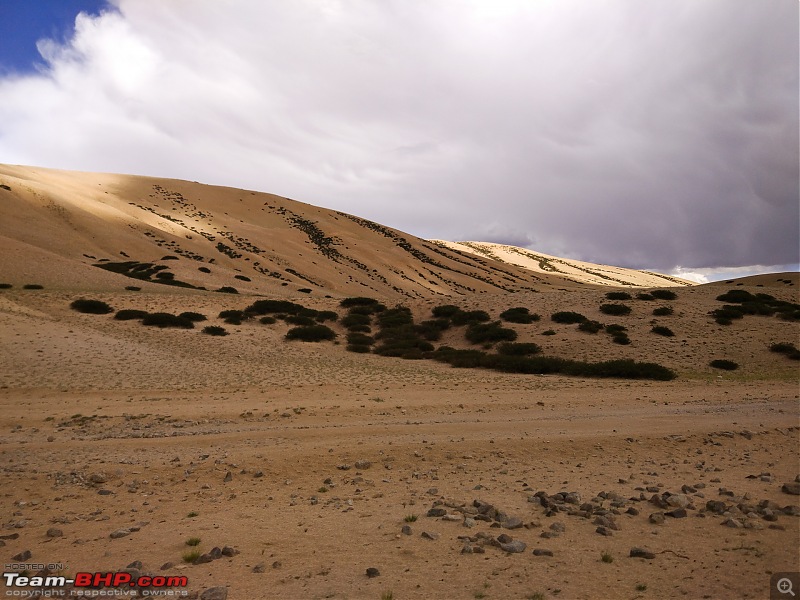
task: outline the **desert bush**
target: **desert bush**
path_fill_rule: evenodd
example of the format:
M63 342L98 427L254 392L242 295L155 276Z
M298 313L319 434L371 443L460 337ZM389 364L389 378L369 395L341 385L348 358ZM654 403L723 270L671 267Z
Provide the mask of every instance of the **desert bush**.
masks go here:
M161 328L172 327L188 329L194 328L194 324L191 320L183 318L177 315L163 312L149 313L142 321L142 324L146 326L155 326Z
M524 324L528 324L540 320L540 315L534 313L530 313L528 308L522 307L517 307L515 308L511 308L501 313L500 318L508 322Z
M427 328L432 328L437 329L442 332L451 328L452 324L450 320L446 318L437 318L435 319L427 320L420 323L420 326Z
M426 321L414 326L417 334L418 335L428 341L437 341L441 339L442 333L442 329L436 325L435 321Z
M607 333L612 335L628 331L626 327L620 324L609 324L604 327L606 332Z
M486 356L485 352L477 350L457 350L447 346L442 346L435 352L430 355L436 361L448 363L455 368L476 368L480 367L482 363L482 359Z
M13 285L8 283L0 283L0 289L9 289L13 287Z
M260 324L269 325L277 323L277 319L273 317L269 316L264 316L259 319Z
M547 336L551 336L556 335L556 332L553 330L546 330L541 333L541 335Z
M793 360L800 360L800 352L794 344L789 342L781 342L779 343L773 343L770 347L770 351L786 355L789 358Z
M612 342L621 345L630 345L631 341L626 333L617 333L612 336Z
M517 337L517 333L512 329L502 327L499 320L488 324L473 323L469 326L465 334L466 339L474 344L481 343L491 343L501 341L509 341L513 342Z
M670 337L674 337L674 332L667 327L663 326L652 326L651 332L661 336Z
M413 322L413 317L409 308L403 306L399 306L394 308L385 310L378 315L377 318L378 325L382 328L392 328L412 324Z
M502 355L513 356L527 356L539 353L541 352L541 347L534 343L523 343L505 342L500 344L497 348L498 353Z
M664 300L673 300L677 299L677 294L671 290L660 289L658 290L652 290L651 294L655 299Z
M738 303L749 302L747 301L753 302L759 300L756 296L745 290L740 290L732 289L716 297L717 301Z
M324 325L313 325L309 326L301 326L290 329L285 336L287 340L297 340L309 342L317 342L327 340L332 340L336 338L336 333L328 327Z
M599 309L602 313L610 315L618 316L622 316L630 314L631 310L629 306L622 304L610 303L600 305Z
M206 316L197 312L187 311L179 314L178 316L189 320L195 322L200 322L208 320Z
M312 293L312 289L308 288L301 288L297 290L299 293L310 294Z
M223 319L225 323L236 325L240 325L244 321L252 318L251 314L247 312L239 310L224 310L219 313L218 317Z
M371 347L367 345L351 344L346 345L346 351L357 353L368 353L371 351Z
M739 366L736 362L724 359L715 359L710 362L709 365L714 368L725 370L736 370Z
M490 320L490 316L486 311L480 310L474 310L472 311L460 311L451 316L451 320L453 324L458 326L487 322Z
M628 359L622 359L593 363L583 363L575 361L567 370L567 374L572 374L590 377L635 379L668 380L673 380L677 376L673 371L657 363L639 362Z
M303 315L289 315L284 319L287 324L302 326L309 326L314 325L317 321L313 318Z
M632 299L631 295L627 292L617 291L607 292L605 295L606 298L610 300L628 300Z
M636 294L636 298L640 300L649 301L654 300L655 298L652 294L644 292L640 292Z
M135 291L137 292L141 290L141 287L137 286L127 286L126 285L125 290L131 291Z
M167 271L162 271L155 274L155 278L162 280L174 280L175 275L171 272Z
M113 312L114 310L111 306L104 302L99 300L89 299L78 299L69 304L72 309L82 313L93 314L107 314Z
M278 313L294 314L298 314L306 308L301 305L285 300L258 300L253 303L244 309L244 312L254 315L262 315Z
M228 286L224 286L215 291L217 291L217 292L233 294L238 294L238 290L236 288Z
M362 297L352 297L343 299L340 303L340 307L346 308L358 306L365 306L376 305L380 304L378 300L372 298Z
M330 321L335 323L338 319L338 314L333 311L329 311L320 311L316 314L315 319L317 322L322 323Z
M23 285L23 289L28 290L39 290L43 289L43 286L39 284L25 284L27 285Z
M115 314L114 319L123 321L130 320L142 319L148 315L149 313L146 311L134 309L124 309L119 311Z
M360 305L358 306L354 306L349 308L348 313L349 314L371 315L375 313L374 309L375 305Z
M597 321L591 320L587 320L582 322L578 325L578 329L585 332L590 333L596 333L604 329L604 325Z
M352 325L347 327L348 331L353 332L364 333L368 334L372 332L372 329L370 325Z
M580 323L587 320L585 316L579 313L571 311L562 311L551 314L551 321L562 324L573 324Z
M719 324L728 325L735 319L743 319L744 314L738 307L726 305L721 308L712 310L710 313Z
M351 332L347 334L347 343L353 345L365 345L369 346L375 343L375 341L373 337L360 333Z
M249 282L251 281L251 278L248 277L240 274L238 274L233 277L235 278L242 281Z
M210 269L206 267L198 267L198 271L199 271L206 274L211 273Z
M457 313L461 312L459 307L452 305L443 305L432 308L432 312L433 316L439 318L447 318L451 317Z
M655 316L667 316L672 315L674 311L672 307L668 306L661 306L663 307L658 307L653 310L652 313Z
M173 260L178 260L180 259L176 256L172 255L166 255L161 258L162 261Z
M207 326L203 328L202 333L209 335L216 336L225 336L229 334L223 327L217 326Z
M355 313L350 313L343 317L340 322L343 327L350 329L355 326L369 326L371 322L371 316Z

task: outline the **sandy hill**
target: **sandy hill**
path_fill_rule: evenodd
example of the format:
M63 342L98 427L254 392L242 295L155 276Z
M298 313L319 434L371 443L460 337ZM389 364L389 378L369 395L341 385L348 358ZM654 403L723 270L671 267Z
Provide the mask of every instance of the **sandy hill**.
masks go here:
M0 275L12 284L40 283L63 288L119 289L120 283L135 284L119 274L134 276L149 286L155 282L213 290L229 286L245 292L292 296L299 292L341 295L363 294L384 297L420 297L544 289L548 286L570 287L585 283L621 286L669 286L689 284L667 276L570 261L500 245L471 243L456 244L428 241L346 213L323 209L275 195L183 181L134 176L72 172L38 168L0 165Z
M618 287L670 287L695 285L690 281L654 272L590 263L557 257L515 246L486 242L464 241L458 242L436 241L451 249L496 260L535 272L561 276L568 281Z

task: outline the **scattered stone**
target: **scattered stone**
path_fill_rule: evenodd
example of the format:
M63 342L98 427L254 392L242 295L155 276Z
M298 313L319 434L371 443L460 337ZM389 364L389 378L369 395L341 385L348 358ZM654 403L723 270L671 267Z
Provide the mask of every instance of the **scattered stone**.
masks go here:
M443 522L444 521L458 522L462 520L462 517L458 515L447 514L442 517Z
M500 543L499 547L504 551L510 553L519 553L524 552L527 546L525 543L519 540L515 540L507 543Z
M127 565L126 569L135 569L141 571L143 567L143 563L141 561L137 560L136 560Z
M366 574L368 578L372 578L377 577L380 575L380 570L374 567L371 567L366 569Z
M32 558L32 554L30 550L26 550L17 554L12 557L13 560L23 562L28 560Z
M685 494L674 494L667 497L666 501L670 506L678 508L685 508L689 506L691 502L690 498Z
M561 533L565 532L566 528L564 523L559 522L555 522L550 525L550 529L554 532Z
M125 537L131 534L132 530L128 528L122 528L112 532L109 536L112 539L117 539Z
M476 525L476 521L475 519L470 517L466 517L463 522L463 526L468 528L472 528Z
M784 514L791 516L800 516L800 506L794 505L788 505L781 509Z
M61 530L57 528L51 528L46 531L46 536L50 538L62 537L64 535L62 530Z
M468 543L463 546L461 550L461 554L468 554L473 553L473 547Z
M160 568L161 571L165 571L173 568L174 567L174 563L172 562L165 562Z
M553 556L553 551L548 549L537 548L533 550L532 554L536 556Z
M687 515L687 511L683 508L678 508L671 511L666 512L665 515L674 518L685 518Z
M412 530L411 526L406 524L402 526L401 532L405 535L412 535Z
M204 553L196 559L194 560L192 564L198 565L212 562L215 559L208 553Z
M227 600L228 592L227 587L213 587L205 590L200 596L200 600Z
M351 465L347 464L342 464L337 466L337 469L341 470L346 471L351 469Z
M447 510L443 508L437 508L431 508L427 513L427 517L442 517L446 515L447 514Z
M271 565L273 569L279 569L282 567L282 563L283 562L275 560Z
M626 513L631 515L635 516L639 515L639 510L633 507L629 507L626 511Z
M89 480L92 484L103 484L108 481L108 477L105 473L99 472L98 473L94 473L90 475Z
M355 468L359 470L365 470L370 468L372 464L370 461L366 460L360 460L355 462Z
M263 471L259 470L255 472L253 476L255 478L262 478L264 475Z
M782 492L793 495L800 495L800 482L795 481L795 482L784 483L781 489Z
M628 556L633 557L638 557L648 559L654 559L656 554L651 551L644 548L638 547L632 547Z
M709 500L706 504L706 510L713 513L718 514L722 514L727 511L728 507L724 502L716 500Z
M101 489L97 491L97 495L106 496L112 495L115 493L111 490L105 489Z
M513 539L510 535L506 534L501 534L501 535L497 537L497 542L502 543L508 543L512 541L513 541Z
M440 536L440 534L436 532L432 532L424 531L421 533L421 537L431 540L438 540Z
M266 568L266 567L265 563L259 563L252 568L252 572L255 573L264 573Z
M503 527L511 530L521 528L523 525L523 521L516 517L511 517L503 523Z
M229 471L227 471L223 481L225 483L231 482L233 478L232 473ZM227 595L227 591L226 589L226 593Z
M222 556L231 557L232 557L240 553L240 551L228 546L224 546L221 551Z
M736 519L730 518L729 518L722 522L722 525L733 528L742 528L743 526L742 522Z

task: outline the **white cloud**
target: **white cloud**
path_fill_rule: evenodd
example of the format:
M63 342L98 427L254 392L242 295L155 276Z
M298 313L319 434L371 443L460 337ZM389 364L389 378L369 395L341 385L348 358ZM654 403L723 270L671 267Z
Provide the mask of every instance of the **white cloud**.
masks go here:
M173 0L169 2L113 1L119 10L77 18L75 36L67 45L39 44L49 68L35 75L0 80L0 161L66 168L159 175L270 191L364 216L430 238L531 240L539 250L598 262L668 270L681 263L691 270L710 265L795 263L798 259L798 12L796 4L773 0L680 0L642 3L571 0L552 2L354 1Z

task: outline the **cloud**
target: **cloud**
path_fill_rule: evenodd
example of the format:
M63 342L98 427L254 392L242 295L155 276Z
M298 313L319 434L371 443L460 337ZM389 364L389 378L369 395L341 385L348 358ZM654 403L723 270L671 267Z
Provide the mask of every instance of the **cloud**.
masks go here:
M74 36L67 44L43 41L39 46L48 67L39 73L0 79L0 162L175 177L262 190L353 213L426 237L518 242L547 253L610 264L665 270L798 263L800 211L798 163L798 8L795 2L734 0L647 2L564 0L558 2L340 1L176 0L172 2L114 1L114 8L96 16L79 15Z

